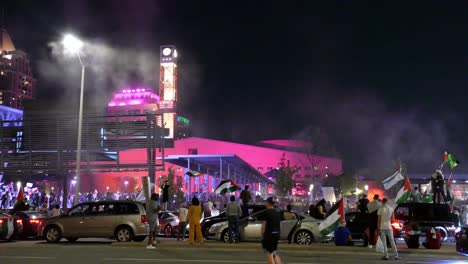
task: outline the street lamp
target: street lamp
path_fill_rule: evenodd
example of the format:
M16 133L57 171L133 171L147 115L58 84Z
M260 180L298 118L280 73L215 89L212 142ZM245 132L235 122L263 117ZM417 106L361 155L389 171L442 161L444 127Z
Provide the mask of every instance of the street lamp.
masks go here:
M82 138L82 132L83 110L84 82L85 70L85 66L82 61L80 54L80 52L84 44L81 40L74 36L70 34L66 34L62 40L62 44L65 49L77 57L80 63L81 67L81 77L80 98L79 107L78 130L77 143L76 166L76 171L74 195L74 203L75 205L79 203L80 174Z

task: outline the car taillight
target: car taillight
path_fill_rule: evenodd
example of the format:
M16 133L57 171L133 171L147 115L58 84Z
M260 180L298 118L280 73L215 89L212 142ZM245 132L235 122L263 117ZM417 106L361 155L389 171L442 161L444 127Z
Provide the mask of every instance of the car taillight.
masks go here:
M392 225L392 227L398 230L401 230L402 228L402 224L401 224L398 222L393 222Z
M3 224L4 222L4 220L2 219L0 219L0 224Z
M147 216L145 215L141 215L141 221L142 223L146 223L147 221Z
M22 225L22 221L23 220L19 219L17 221L16 219L16 223L19 225Z
M40 220L34 219L30 219L29 222L31 224L39 224L42 222Z

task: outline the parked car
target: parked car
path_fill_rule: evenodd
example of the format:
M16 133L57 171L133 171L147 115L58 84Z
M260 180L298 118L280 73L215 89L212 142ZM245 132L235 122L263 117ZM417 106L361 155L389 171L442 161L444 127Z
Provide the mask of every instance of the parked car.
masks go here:
M14 217L11 215L4 213L0 213L0 240L5 240L9 241L13 240L16 234L15 229Z
M281 217L281 225L280 240L286 240L303 245L308 245L314 242L321 241L325 238L319 233L319 225L321 221L306 215L294 214L297 219L291 220L286 220L283 218L284 210L277 210ZM240 220L240 241L254 241L256 242L261 241L262 237L262 233L261 233L265 209L244 219ZM229 240L228 227L228 221L223 221L212 226L209 231L210 234L214 234L214 238L217 240L223 241L228 244ZM234 234L234 240L237 240Z
M159 235L162 235L168 237L172 237L176 235L177 233L179 224L178 213L174 212L166 211L162 212L158 212L159 221Z
M39 235L44 236L47 242L54 243L60 242L61 238L66 238L68 241L73 242L80 238L94 237L101 238L116 238L119 242L138 241L143 241L148 234L149 228L147 221L146 212L142 203L130 201L102 201L98 202L89 202L80 204L70 209L68 213L60 216L47 219L41 224Z
M14 215L17 224L21 224L22 226L22 230L21 232L17 232L17 236L22 239L24 239L30 237L34 237L34 238L38 237L38 230L43 221L49 216L40 212L32 211L21 211L19 212L15 212Z
M347 228L350 230L353 240L364 240L365 244L369 241L365 231L368 227L369 218L367 214L363 214L359 212L351 212L345 214L346 224ZM402 226L396 221L392 223L393 234L395 238L401 237L401 232Z
M461 227L461 229L456 235L456 250L457 252L465 255L468 256L468 226L464 226L466 227Z
M215 216L204 218L201 223L201 228L203 236L207 239L214 237L214 234L210 233L209 231L212 225L213 225L220 222L227 221L226 211L222 211L218 216ZM254 214L265 209L265 206L262 204L253 204L247 206L250 215Z
M458 222L451 212L448 204L439 204L417 203L406 203L398 205L395 209L395 217L403 228L403 230L409 230L409 226L413 223L418 223L422 233L428 232L433 224L436 228L441 234L441 239L445 241L449 236L450 232L456 230Z

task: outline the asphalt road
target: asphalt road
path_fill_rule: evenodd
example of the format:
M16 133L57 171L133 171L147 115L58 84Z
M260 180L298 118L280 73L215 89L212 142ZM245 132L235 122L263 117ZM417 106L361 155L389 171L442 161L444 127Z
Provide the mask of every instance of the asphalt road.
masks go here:
M114 263L118 264L131 263L165 263L172 264L205 263L235 264L248 263L256 264L266 262L258 244L230 245L215 243L209 243L205 246L192 248L185 243L175 243L171 241L163 241L157 250L148 250L141 243L123 244L114 244L107 240L84 240L74 243L48 244L42 241L0 242L0 264L16 263L37 264L45 264L64 263L69 264L78 263L91 264L95 263L106 264ZM300 247L280 248L280 253L286 264L345 263L382 263L381 255L372 250L360 247L350 248L338 248L332 245L318 244L306 249ZM423 249L408 251L402 250L401 255L402 259L398 261L391 260L387 262L396 263L421 264L435 263L442 264L455 264L468 263L468 258L452 253L451 249L438 251L430 251Z

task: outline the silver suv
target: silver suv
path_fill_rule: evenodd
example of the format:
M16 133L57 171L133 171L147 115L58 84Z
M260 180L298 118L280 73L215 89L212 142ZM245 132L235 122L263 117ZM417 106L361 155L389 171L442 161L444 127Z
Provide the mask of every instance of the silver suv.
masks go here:
M142 203L130 201L102 201L98 202L90 202L79 204L69 210L69 212L60 216L49 218L42 224L39 230L39 236L44 237L49 243L58 243L62 238L66 238L68 241L73 242L80 238L86 238L90 237L97 238L116 238L119 242L138 241L143 241L148 234L149 228L147 221L145 208Z

